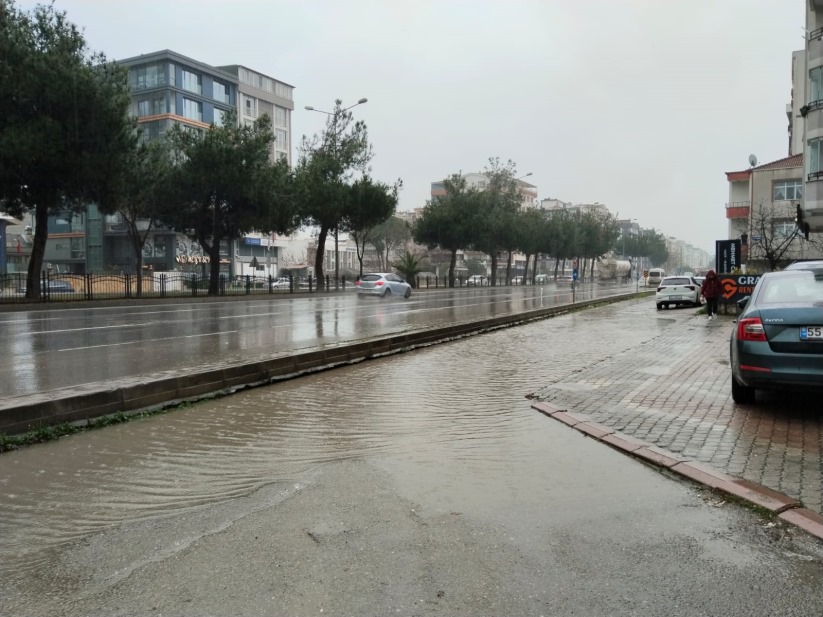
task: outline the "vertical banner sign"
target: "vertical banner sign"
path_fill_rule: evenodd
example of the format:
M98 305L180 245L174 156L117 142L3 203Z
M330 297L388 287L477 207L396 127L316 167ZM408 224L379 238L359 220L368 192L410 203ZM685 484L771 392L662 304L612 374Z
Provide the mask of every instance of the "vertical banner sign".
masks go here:
M720 240L716 241L716 265L715 270L719 273L721 272L726 273L731 272L740 267L741 263L741 242L738 238L734 240Z

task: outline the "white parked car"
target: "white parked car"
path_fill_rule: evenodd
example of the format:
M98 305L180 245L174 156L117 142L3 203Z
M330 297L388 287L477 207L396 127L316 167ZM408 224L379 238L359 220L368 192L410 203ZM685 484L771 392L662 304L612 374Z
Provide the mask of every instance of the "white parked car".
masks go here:
M656 301L657 309L660 310L664 307L668 308L681 305L696 306L700 306L700 286L693 277L677 276L671 276L662 279L657 289L656 296Z
M480 286L489 285L488 280L486 276L481 274L477 274L469 277L466 282L467 286Z

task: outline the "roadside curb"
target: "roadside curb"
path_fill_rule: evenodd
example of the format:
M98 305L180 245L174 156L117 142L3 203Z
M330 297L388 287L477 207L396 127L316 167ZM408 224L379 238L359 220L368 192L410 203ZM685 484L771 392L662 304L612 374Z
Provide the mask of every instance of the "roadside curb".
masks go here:
M739 498L768 511L779 518L800 528L823 541L823 515L804 507L800 501L762 485L726 474L702 463L678 455L590 420L583 414L575 413L546 402L538 401L532 403L531 408L607 445L717 491Z

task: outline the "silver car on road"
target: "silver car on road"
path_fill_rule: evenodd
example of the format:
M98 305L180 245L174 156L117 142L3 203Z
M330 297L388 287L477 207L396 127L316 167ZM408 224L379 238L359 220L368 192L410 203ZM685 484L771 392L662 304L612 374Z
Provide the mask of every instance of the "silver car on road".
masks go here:
M411 294L411 286L396 274L390 273L372 273L363 275L356 283L356 289L358 296L373 295L383 297L394 295L406 298L409 298Z

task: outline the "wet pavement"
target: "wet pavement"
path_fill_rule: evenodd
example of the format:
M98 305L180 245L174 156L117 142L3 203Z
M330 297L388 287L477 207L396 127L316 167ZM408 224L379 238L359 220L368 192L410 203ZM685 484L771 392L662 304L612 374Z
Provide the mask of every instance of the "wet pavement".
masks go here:
M754 616L789 615L818 617L823 611L823 545L793 527L771 522L696 485L670 477L535 412L525 396L533 391L580 400L629 376L592 379L589 372L616 362L651 378L661 377L666 362L646 363L641 354L685 329L699 340L701 325L682 310L658 317L650 300L584 311L293 380L0 455L0 615L409 615ZM687 357L691 342L676 349Z
M182 371L290 355L300 351L396 333L409 332L569 303L573 300L571 289L552 284L543 286L499 287L414 292L410 300L369 298L358 299L353 292L297 297L283 296L146 302L86 303L66 307L0 311L0 398L9 398L93 383L106 387L113 379L149 377L161 372ZM582 300L634 291L632 286L586 285L577 291L573 299Z
M587 312L587 316L602 315L586 332L574 331L575 349L563 351L553 358L555 372L548 383L535 391L537 398L590 417L594 421L668 451L707 464L726 473L760 484L801 501L808 509L823 513L823 405L816 394L758 392L755 405L737 405L731 400L728 340L734 324L731 315L709 322L692 308L657 312L652 299ZM632 341L627 345L614 334L630 331Z

